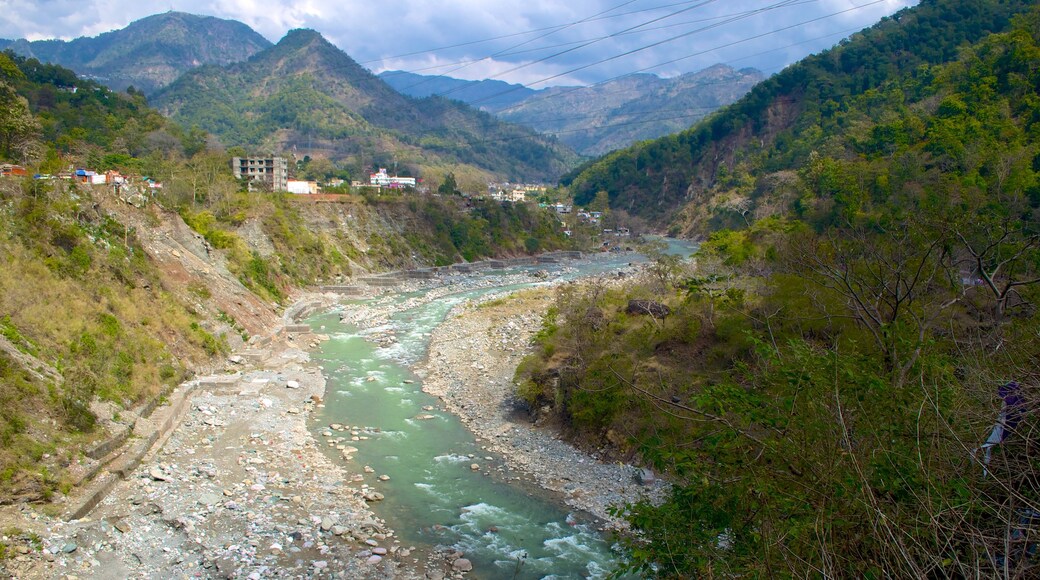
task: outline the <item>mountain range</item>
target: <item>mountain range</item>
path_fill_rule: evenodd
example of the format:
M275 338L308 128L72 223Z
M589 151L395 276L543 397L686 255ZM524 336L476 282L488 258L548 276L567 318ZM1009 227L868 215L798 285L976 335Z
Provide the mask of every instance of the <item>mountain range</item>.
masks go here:
M744 214L763 216L789 206L799 193L790 189L790 170L804 167L814 155L832 151L836 139L868 123L847 111L851 100L865 95L878 100L878 109L890 99L905 99L901 92L890 92L890 85L908 74L926 82L931 67L955 59L964 46L1007 28L1011 19L1034 4L1023 0L926 0L911 9L905 9L821 53L807 57L755 86L746 96L688 130L612 152L564 177L562 183L570 188L576 203L588 203L604 190L609 195L610 206L644 218L679 235L703 236L720 227L739 227L744 223L740 212L732 211L733 202L745 207Z
M149 94L170 83L187 71L204 64L226 64L243 60L271 46L271 42L242 22L171 11L137 20L124 28L91 37L83 37L72 40L0 40L0 50L9 49L18 54L70 68L80 75L97 80L115 90L123 90L130 86Z
M401 71L385 71L378 77L402 94L419 99L433 96L469 104L510 122L522 125L553 138L586 156L597 156L644 139L656 138L687 127L700 118L745 94L764 75L753 69L735 70L723 64L705 70L668 79L649 74L635 74L587 87L553 87L540 90L496 80L470 81L441 76L427 76ZM172 11L135 21L122 29L72 40L0 40L0 46L23 56L61 65L119 91L132 86L153 98L185 73L209 65L226 66L244 62L274 45L242 22ZM165 108L187 111L180 118L223 136L227 144L271 147L294 140L288 135L252 135L247 139L229 139L229 130L242 138L242 119L217 120L199 118L208 105L186 103L191 97L182 92L173 104L167 91L160 99ZM359 66L352 62L348 67L354 80L364 79L365 90L384 99L387 92L358 72ZM329 117L346 120L345 131L357 123L332 110ZM321 133L310 129L305 138L311 147ZM380 112L371 124L379 127L388 116ZM222 104L212 102L206 93L199 98L220 110ZM376 159L385 147L373 147L370 157ZM555 168L534 173L547 176L558 172ZM407 118L409 114L398 110L389 116ZM281 70L296 78L301 71ZM308 105L325 106L311 99ZM497 144L502 135L490 137ZM402 102L392 98L393 108ZM265 128L272 128L270 123L259 123Z
M322 156L359 168L396 167L404 173L437 177L453 171L461 181L469 178L478 183L494 177L539 182L556 178L578 160L568 148L525 128L500 120L457 101L440 98L414 99L400 94L313 30L292 30L274 46L256 53L247 61L224 66L208 65L193 69L150 99L161 112L186 126L195 125L219 137L226 144L268 151L297 151L299 155Z
M424 75L398 70L379 72L379 78L401 93L416 98L423 98L433 96L442 96L449 99L461 101L481 109L493 112L515 105L541 92L519 84L514 84L492 79L487 79L476 81L459 79L440 75Z
M657 138L686 128L715 110L736 101L765 77L753 67L738 70L719 64L700 71L671 78L662 78L652 74L633 74L586 87L557 86L539 90L495 80L468 81L441 76L427 76L399 71L388 71L380 74L380 78L402 93L417 97L436 95L464 102L495 114L500 118L529 127L541 133L554 136L584 156L598 156L641 140Z

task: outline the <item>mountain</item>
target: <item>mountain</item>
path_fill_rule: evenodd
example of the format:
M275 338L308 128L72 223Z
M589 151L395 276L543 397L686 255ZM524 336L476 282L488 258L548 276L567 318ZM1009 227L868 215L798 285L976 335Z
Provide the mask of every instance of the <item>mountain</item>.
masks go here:
M666 79L648 74L635 74L588 87L553 87L499 112L501 118L533 128L539 132L558 136L560 140L584 155L600 155L642 140L655 138L682 130L717 109L736 101L765 77L755 69L736 70L725 65L716 65L701 71Z
M608 192L611 207L645 217L662 227L672 225L674 232L700 236L720 224L704 213L714 195L753 188L756 179L779 170L803 166L812 152L828 148L826 135L848 129L844 106L851 97L884 90L885 83L909 73L924 74L930 66L955 59L961 46L1007 28L1011 17L1030 7L1030 2L1006 0L925 0L915 7L904 10L855 35L831 49L798 62L756 86L744 98L684 132L614 152L583 167L564 178L579 204L589 203L600 190Z
M74 70L80 75L93 78L116 90L122 90L131 85L149 94L170 83L186 71L201 65L210 64L224 65L246 59L261 50L270 47L271 43L245 24L235 21L171 11L137 20L124 28L91 37L81 37L70 41L56 40L27 41L23 39L12 41L0 41L0 48L10 49L18 54L61 65Z
M701 71L667 79L650 74L634 74L587 87L560 86L539 90L495 80L470 81L441 76L428 76L398 71L388 71L378 75L398 91L410 96L421 97L436 95L463 102L490 112L502 119L529 127L541 133L554 136L583 155L598 156L642 140L656 138L684 129L713 111L738 99L764 78L762 72L750 68L737 70L720 64Z
M757 110L745 101L682 138L619 154L596 171L618 171L622 187L613 200L648 202L631 175L649 173L657 180L703 170L715 186L690 185L682 218L710 234L689 263L659 252L645 275L605 288L599 281L561 293L516 375L517 389L533 419L554 424L606 461L638 454L674 486L665 502L642 501L621 511L633 527L619 541L628 551L621 571L648 578L753 577L1040 577L1040 562L1014 548L1027 528L1021 509L1040 510L1040 479L1023 475L1036 460L1040 419L1034 378L1040 374L1040 250L1037 232L1040 198L1040 6L1010 19L1026 2L928 2L781 76ZM683 162L656 176L663 160Z
M165 114L184 125L195 125L216 135L227 145L239 145L260 150L294 150L347 163L350 167L367 169L376 164L430 176L450 171L477 181L490 177L535 181L555 178L575 163L577 155L562 146L527 129L504 122L457 101L439 98L415 99L399 94L313 30L292 30L276 45L251 57L248 61L223 67L207 66L190 71L151 100Z
M467 103L481 109L493 111L517 104L532 96L541 92L522 85L489 79L477 81L464 80L443 76L421 75L404 71L384 71L377 76L400 93L417 98L422 98L437 95Z

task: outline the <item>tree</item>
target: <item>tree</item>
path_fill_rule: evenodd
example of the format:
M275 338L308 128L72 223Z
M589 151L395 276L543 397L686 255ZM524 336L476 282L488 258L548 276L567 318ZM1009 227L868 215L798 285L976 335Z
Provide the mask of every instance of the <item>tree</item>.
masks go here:
M40 143L41 127L38 121L30 112L27 100L16 93L14 87L4 80L0 80L0 157L25 163L34 160L41 154L42 150Z
M459 194L456 178L453 172L449 172L445 177L443 181L436 191L443 195L455 195Z

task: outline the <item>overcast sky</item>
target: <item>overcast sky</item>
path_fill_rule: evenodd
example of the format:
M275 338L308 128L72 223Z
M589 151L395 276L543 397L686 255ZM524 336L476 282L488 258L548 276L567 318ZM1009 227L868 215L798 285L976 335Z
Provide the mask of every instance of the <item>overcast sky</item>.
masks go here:
M471 79L496 78L540 88L551 85L593 83L640 70L666 76L699 70L718 62L737 67L756 67L770 74L810 53L817 52L907 6L916 4L916 0L591 0L168 0L164 4L135 0L0 0L0 38L32 40L89 36L124 27L134 20L169 9L242 21L275 43L292 28L313 28L373 72L394 69Z

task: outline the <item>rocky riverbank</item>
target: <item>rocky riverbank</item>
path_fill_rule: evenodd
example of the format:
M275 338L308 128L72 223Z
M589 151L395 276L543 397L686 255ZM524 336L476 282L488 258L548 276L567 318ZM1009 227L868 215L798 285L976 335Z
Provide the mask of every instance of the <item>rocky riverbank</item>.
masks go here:
M37 513L32 506L22 506L26 526L11 543L25 537L29 549L4 563L10 576L30 578L144 578L165 577L258 578L283 577L408 578L420 566L380 519L369 510L365 496L380 483L373 475L359 479L328 459L306 426L306 416L320 405L326 386L320 370L310 365L305 346L315 346L322 336L296 335L293 340L278 340L265 349L253 349L247 357L234 357L236 372L199 378L187 413L157 454L150 456L122 482L84 519L67 522Z
M307 426L309 414L322 406L326 382L307 354L324 336L278 332L262 347L255 344L230 359L225 374L201 377L182 387L191 393L183 414L167 407L156 411L172 426L137 467L129 471L85 518L65 522L56 506L8 506L0 515L0 540L11 549L0 563L0 577L35 578L258 578L283 577L406 578L457 576L464 567L452 566L454 557L436 553L421 562L367 506L380 497L380 475L345 468L330 460L320 446L338 446L335 436L316 441ZM425 369L427 389L442 396L448 409L457 413L515 467L531 474L542 486L561 492L572 505L606 519L605 506L659 491L635 485L630 467L601 463L525 422L510 420L511 375L533 332L538 328L548 297L536 293L490 306L466 305L437 330ZM462 275L447 280L406 282L381 299L345 309L342 318L367 328L382 326L391 314L466 289L485 288L546 279L544 272L500 276ZM332 296L307 296L311 307L332 304ZM402 303L393 298L420 288L429 288ZM377 340L393 343L390 334Z
M489 442L489 448L503 456L510 466L529 474L543 487L561 493L568 505L592 514L617 526L623 525L607 513L607 507L634 501L643 497L660 498L668 487L659 479L645 486L636 482L637 468L629 465L600 461L598 454L589 455L561 440L553 430L534 426L524 414L517 411L514 399L513 373L528 350L532 336L540 329L543 315L552 302L552 289L542 288L523 291L504 298L489 297L458 306L432 335L428 359L424 366L424 390L441 398L448 409L459 416L475 434Z

